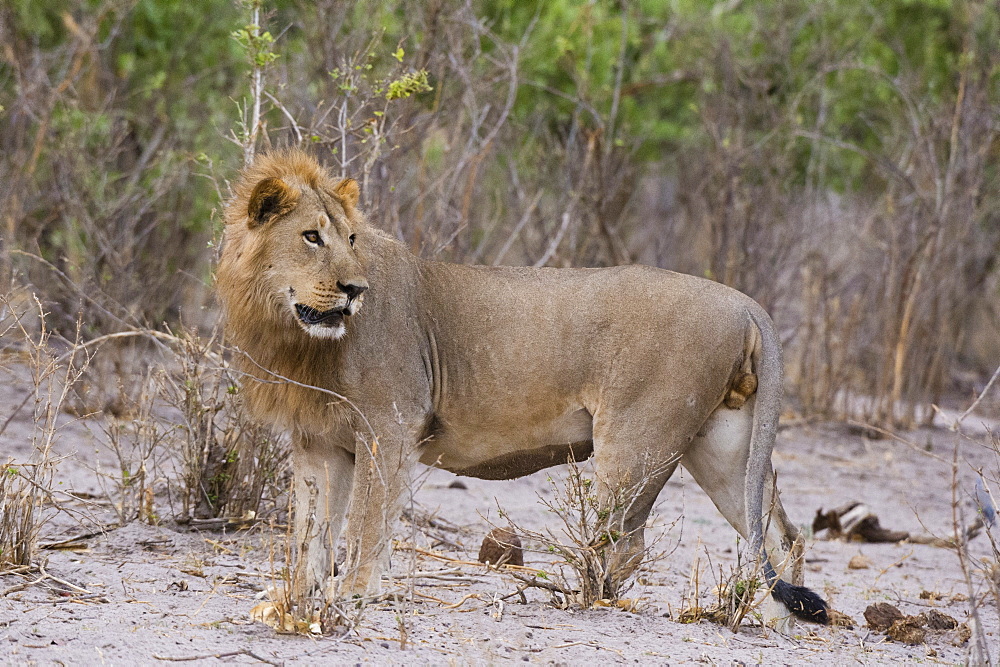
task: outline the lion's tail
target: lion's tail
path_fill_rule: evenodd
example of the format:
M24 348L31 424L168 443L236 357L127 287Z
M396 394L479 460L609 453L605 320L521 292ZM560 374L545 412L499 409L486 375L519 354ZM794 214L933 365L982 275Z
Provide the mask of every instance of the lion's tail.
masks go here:
M827 605L821 597L806 587L793 585L778 578L765 550L764 541L765 520L763 508L764 488L770 469L782 403L783 389L783 365L781 345L773 323L768 315L759 307L748 310L748 315L760 333L752 352L752 360L758 380L745 487L745 503L751 551L762 559L764 575L773 598L803 620L822 623L828 623Z

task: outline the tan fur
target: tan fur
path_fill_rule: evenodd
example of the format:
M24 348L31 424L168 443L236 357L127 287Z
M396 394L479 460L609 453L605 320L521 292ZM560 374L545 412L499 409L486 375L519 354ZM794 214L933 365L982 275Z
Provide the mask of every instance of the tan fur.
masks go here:
M626 538L615 547L620 561L629 565L643 548L642 529L656 496L679 462L687 467L738 531L757 545L763 540L774 568L786 579L795 571L789 551L797 535L773 491L770 459L781 402L781 357L773 326L764 311L744 294L707 280L646 267L565 270L453 265L422 260L368 224L357 210L357 183L333 179L305 154L293 151L262 156L239 179L225 214L227 228L218 274L218 290L226 311L228 337L240 350L235 359L247 376L244 386L251 412L292 431L297 500L296 527L300 561L307 571L295 595L322 588L330 598L377 590L400 497L416 461L479 477L512 478L573 458L594 457L602 500L622 488L638 488L636 502L618 510ZM299 303L319 312L358 306L338 285L368 284L361 309L343 317L343 338L322 338L300 317ZM263 190L294 206L254 225L253 190L269 178ZM347 563L334 580L331 556L346 512ZM302 241L314 229L324 234L322 247ZM761 534L762 505L773 512L765 535Z

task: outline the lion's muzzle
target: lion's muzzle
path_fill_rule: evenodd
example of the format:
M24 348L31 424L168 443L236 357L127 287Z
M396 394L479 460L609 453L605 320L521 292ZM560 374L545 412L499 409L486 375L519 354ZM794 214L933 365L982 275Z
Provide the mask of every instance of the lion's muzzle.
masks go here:
M368 283L362 277L342 282L337 280L336 290L314 288L311 295L319 300L319 308L295 301L296 289L288 287L288 297L300 324L310 336L329 339L338 339L346 334L345 319L357 313L364 299L364 293L368 288ZM319 309L333 305L333 308Z
M328 310L322 312L312 307L299 303L295 304L296 313L302 323L308 326L318 326L335 328L342 324L344 316L350 314L347 308L341 307Z

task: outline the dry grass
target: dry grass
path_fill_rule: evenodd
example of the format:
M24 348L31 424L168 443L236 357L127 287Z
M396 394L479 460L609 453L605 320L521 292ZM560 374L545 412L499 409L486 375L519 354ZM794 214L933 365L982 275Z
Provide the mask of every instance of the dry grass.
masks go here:
M208 529L249 525L262 515L273 514L281 507L288 478L288 450L284 439L249 420L239 408L239 386L225 361L223 345L216 334L209 338L136 329L125 333L133 338L154 338L167 349L166 361L133 383L138 391L132 399L122 390L121 411L105 412L99 441L106 455L89 465L106 497L89 502L93 510L112 509L117 526L136 520L153 523L169 520ZM81 343L79 327L74 340L58 338L48 327L48 315L39 301L0 296L0 307L4 314L4 359L13 375L27 374L32 389L20 406L12 406L0 434L18 417L31 420L31 455L24 460L9 459L0 478L4 509L0 523L0 560L26 566L36 559L39 533L54 512L65 512L89 526L105 524L90 511L75 510L66 500L80 500L54 488L53 479L60 459L54 454L61 431L75 418L96 417L100 414L79 415L76 394L93 360L105 353L99 346L106 336Z
M175 513L180 523L221 518L252 520L256 517L265 498L277 502L286 482L288 459L287 443L270 429L252 421L240 408L240 383L225 361L219 330L215 329L208 338L202 338L189 330L176 338L175 364L157 375L157 391L162 400L176 411L180 476L180 506Z
M603 500L599 500L596 481L588 475L582 466L570 459L566 481L560 483L548 478L554 492L551 499L538 496L546 511L558 518L560 524L558 532L550 527L544 532L525 528L516 524L501 507L498 514L509 522L508 529L522 538L522 542L539 546L525 548L555 559L549 572L538 570L531 574L514 570L508 573L524 586L550 591L555 605L561 608L577 605L587 609L597 606L618 606L634 609L636 603L623 597L632 587L634 574L666 556L655 549L660 538L624 560L616 554L616 547L623 545L633 534L624 529L623 518L637 501L640 491L655 474L651 473L632 486L611 490ZM644 524L634 532L645 530Z
M106 415L102 429L105 447L113 456L116 465L109 471L96 466L94 470L117 515L119 526L137 519L150 524L159 523L159 516L155 508L154 487L155 480L162 467L161 460L169 449L172 432L160 422L155 413L155 390L151 377L147 376L141 384L139 396L130 407L128 420Z
M61 417L73 388L85 371L90 358L80 344L80 328L78 323L75 341L69 342L67 351L61 353L45 324L46 314L40 301L19 305L2 295L0 305L9 315L3 337L5 341L10 334L19 340L16 346L22 361L29 371L32 390L24 401L31 404L31 454L26 460L18 461L8 459L0 476L0 500L3 504L3 511L0 515L0 562L16 566L32 566L36 562L39 533L52 513L52 479L58 460L52 451L66 421ZM35 331L30 330L26 322L27 309L32 308L41 326ZM8 426L13 415L2 428Z
M250 613L251 618L271 627L282 634L317 636L343 636L360 626L368 600L331 600L322 595L317 595L304 600L296 600L293 595L296 579L305 575L298 545L309 540L315 527L310 521L304 535L295 535L290 524L281 529L272 523L270 527L268 549L272 585L267 586L261 597L265 600L254 606ZM315 514L316 493L312 493L309 503L311 517ZM288 514L293 513L292 498L289 497Z
M719 566L713 569L711 555L705 549L705 558L708 564L707 568L703 568L700 552L693 560L684 602L676 614L676 619L682 623L695 623L706 620L726 627L735 633L747 617L755 617L762 623L755 611L769 592L764 580L762 564L756 560L751 566L743 562L741 552L737 543L737 562L729 567ZM712 592L716 598L708 606L704 605L703 573L706 569L714 574Z
M951 502L954 537L949 544L955 552L966 586L971 636L967 653L969 664L994 665L1000 663L1000 653L993 655L992 650L994 643L988 639L983 626L982 615L986 613L992 600L993 612L1000 617L1000 537L997 530L997 507L995 499L1000 488L1000 439L995 433L988 433L987 442L981 444L989 448L995 455L989 466L973 470L974 482L964 485L962 479L968 480L968 475L961 474L966 466L959 456L959 444L962 439L960 419L952 425L957 432L951 465ZM980 533L980 529L989 541L990 555L980 558L972 556L969 543ZM971 523L967 514L968 500L972 500L975 516Z

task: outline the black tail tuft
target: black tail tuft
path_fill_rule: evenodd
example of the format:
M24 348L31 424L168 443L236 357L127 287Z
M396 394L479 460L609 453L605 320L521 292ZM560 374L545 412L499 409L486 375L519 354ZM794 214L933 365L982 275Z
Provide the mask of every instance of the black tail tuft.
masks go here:
M773 588L771 594L774 599L783 604L797 617L803 620L825 625L829 623L828 605L819 595L806 587L793 585L781 580L777 580Z

